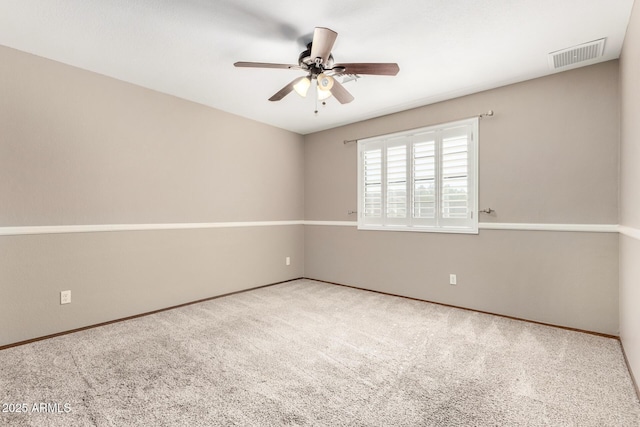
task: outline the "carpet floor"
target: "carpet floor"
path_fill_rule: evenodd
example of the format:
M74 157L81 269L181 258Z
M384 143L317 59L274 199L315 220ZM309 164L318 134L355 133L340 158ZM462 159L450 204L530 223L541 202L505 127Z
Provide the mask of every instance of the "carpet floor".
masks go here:
M617 340L308 280L297 280L0 351L0 426L483 426L640 426L640 407Z

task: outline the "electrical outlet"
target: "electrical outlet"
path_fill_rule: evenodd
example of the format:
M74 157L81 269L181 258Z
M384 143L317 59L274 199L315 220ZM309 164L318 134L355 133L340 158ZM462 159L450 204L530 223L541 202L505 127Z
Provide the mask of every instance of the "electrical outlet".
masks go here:
M457 285L457 279L456 274L450 274L450 285Z
M290 257L286 257L285 259L285 263L288 267L291 263L291 261Z
M69 290L65 290L67 291L61 291L60 294L60 304L67 304L71 303L71 291Z

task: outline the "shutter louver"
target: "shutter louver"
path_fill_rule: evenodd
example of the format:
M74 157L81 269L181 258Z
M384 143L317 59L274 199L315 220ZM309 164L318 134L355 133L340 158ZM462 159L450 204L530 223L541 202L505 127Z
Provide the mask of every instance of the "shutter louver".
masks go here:
M428 141L414 143L413 152L413 214L413 218L426 218L431 219L435 218L436 210L436 187L435 180L436 176L435 163L435 139Z
M386 214L387 218L406 218L407 214L407 158L406 153L407 149L406 145L401 145L387 148L386 169Z
M369 218L381 218L382 214L382 149L364 151L363 156L364 191L364 209L363 216Z
M442 178L441 197L441 213L443 218L460 219L468 218L469 210L468 185L468 137L466 133L465 134L443 138L442 143L442 153L441 174Z

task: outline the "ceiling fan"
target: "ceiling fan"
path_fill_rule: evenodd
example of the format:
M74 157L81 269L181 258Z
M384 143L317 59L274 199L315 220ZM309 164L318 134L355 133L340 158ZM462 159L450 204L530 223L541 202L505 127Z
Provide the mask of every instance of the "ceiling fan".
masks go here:
M306 71L307 75L295 79L273 95L268 101L279 101L294 90L300 95L305 97L313 81L316 81L318 100L324 100L333 95L342 105L353 101L354 97L334 78L345 75L356 76L361 74L368 75L385 75L394 76L400 71L397 63L344 63L334 64L334 59L331 51L338 34L330 29L322 27L315 27L312 41L307 45L307 49L300 54L298 60L299 65L250 62L235 62L234 67L290 69Z

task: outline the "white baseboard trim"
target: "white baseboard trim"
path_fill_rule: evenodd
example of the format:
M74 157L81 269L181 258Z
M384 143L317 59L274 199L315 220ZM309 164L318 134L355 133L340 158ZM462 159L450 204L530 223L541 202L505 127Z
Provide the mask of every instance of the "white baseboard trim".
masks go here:
M297 225L324 226L357 227L357 221L322 221L288 220L284 221L225 222L201 223L135 224L75 225L40 226L0 227L0 236L73 233L128 231L172 230L220 228L253 227L282 226ZM640 240L640 230L634 228L609 224L545 224L523 223L479 223L479 230L511 230L534 231L559 231L580 232L621 233L630 237Z
M300 220L293 220L289 221L267 221L245 222L226 222L204 223L184 223L152 224L117 224L95 225L71 225L47 226L0 227L0 236L44 234L78 233L101 232L128 231L169 230L197 229L220 228L251 227L278 226L297 225L303 225L304 221Z

